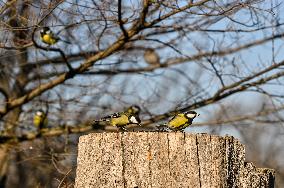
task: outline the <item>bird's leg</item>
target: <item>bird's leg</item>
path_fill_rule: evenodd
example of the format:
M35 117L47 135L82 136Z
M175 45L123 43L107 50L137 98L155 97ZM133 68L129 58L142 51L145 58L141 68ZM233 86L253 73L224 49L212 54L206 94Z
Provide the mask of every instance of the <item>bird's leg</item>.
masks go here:
M158 132L169 132L169 129L164 125L160 125L156 126Z
M128 128L127 130L125 126L121 126L120 129L123 131L128 132Z

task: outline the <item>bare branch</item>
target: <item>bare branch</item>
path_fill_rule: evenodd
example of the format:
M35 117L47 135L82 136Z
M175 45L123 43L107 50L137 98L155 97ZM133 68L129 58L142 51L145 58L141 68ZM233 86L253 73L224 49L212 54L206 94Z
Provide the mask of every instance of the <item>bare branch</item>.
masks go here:
M121 8L122 0L118 0L118 21L120 28L122 31L124 36L124 40L127 41L129 37L127 32L124 27L124 24L122 20L122 12Z

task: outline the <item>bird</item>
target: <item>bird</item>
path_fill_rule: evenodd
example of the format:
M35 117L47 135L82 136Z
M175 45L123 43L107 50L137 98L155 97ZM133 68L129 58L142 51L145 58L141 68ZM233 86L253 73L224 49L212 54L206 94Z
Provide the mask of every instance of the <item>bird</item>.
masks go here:
M49 45L53 45L57 43L58 41L62 41L66 43L69 43L70 45L70 42L63 40L57 36L51 31L49 27L43 27L40 32L40 38L42 42Z
M41 129L47 126L48 122L47 114L42 111L44 110L39 110L34 114L34 118L33 120L34 126L38 128L39 129Z
M150 48L147 48L144 53L144 58L145 62L149 64L150 65L158 65L160 64L160 60L159 56L154 49Z
M130 113L124 112L122 113L118 113L112 114L111 119L110 117L110 122L112 126L123 127L130 124L140 124L141 121L137 116L129 114Z
M130 124L135 124L140 126L141 121L139 117L140 107L136 106L131 106L122 112L118 112L107 116L100 119L99 122L104 121L109 123L110 125L121 128L125 130L126 130L125 127L126 126Z
M193 111L189 111L184 113L179 113L175 115L172 119L171 118L167 124L166 122L167 127L172 130L177 131L182 131L187 127L192 124L193 119L200 115L201 114L197 114L197 112Z

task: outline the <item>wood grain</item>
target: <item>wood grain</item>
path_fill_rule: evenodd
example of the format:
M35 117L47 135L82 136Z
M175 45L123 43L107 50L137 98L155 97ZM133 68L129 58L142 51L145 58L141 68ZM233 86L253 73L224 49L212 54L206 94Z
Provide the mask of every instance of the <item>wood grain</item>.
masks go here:
M174 188L195 187L199 188L216 187L273 187L275 174L274 170L257 168L251 163L246 163L244 146L235 138L228 136L223 137L204 134L192 134L177 132L125 132L123 133L93 133L80 137L79 141L76 178L75 187L79 188L88 187L109 187L144 188L150 187L155 188Z

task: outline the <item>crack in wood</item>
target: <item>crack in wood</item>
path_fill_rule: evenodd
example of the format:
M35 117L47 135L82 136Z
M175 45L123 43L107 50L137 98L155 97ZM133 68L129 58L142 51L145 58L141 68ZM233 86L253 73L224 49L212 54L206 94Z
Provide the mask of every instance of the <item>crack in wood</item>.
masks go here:
M198 138L197 137L199 136L195 135L196 141L197 155L197 160L198 168L199 176L198 174L199 180L199 184L200 188L202 187L201 184L202 186L201 181L201 170L200 165L199 152L199 148L198 144L199 146Z
M124 158L125 152L123 140L123 136L124 138L123 134L124 135L122 131L121 136L121 145L122 159L122 176L124 187L124 188L128 187L125 185L127 184L125 176L125 156Z

